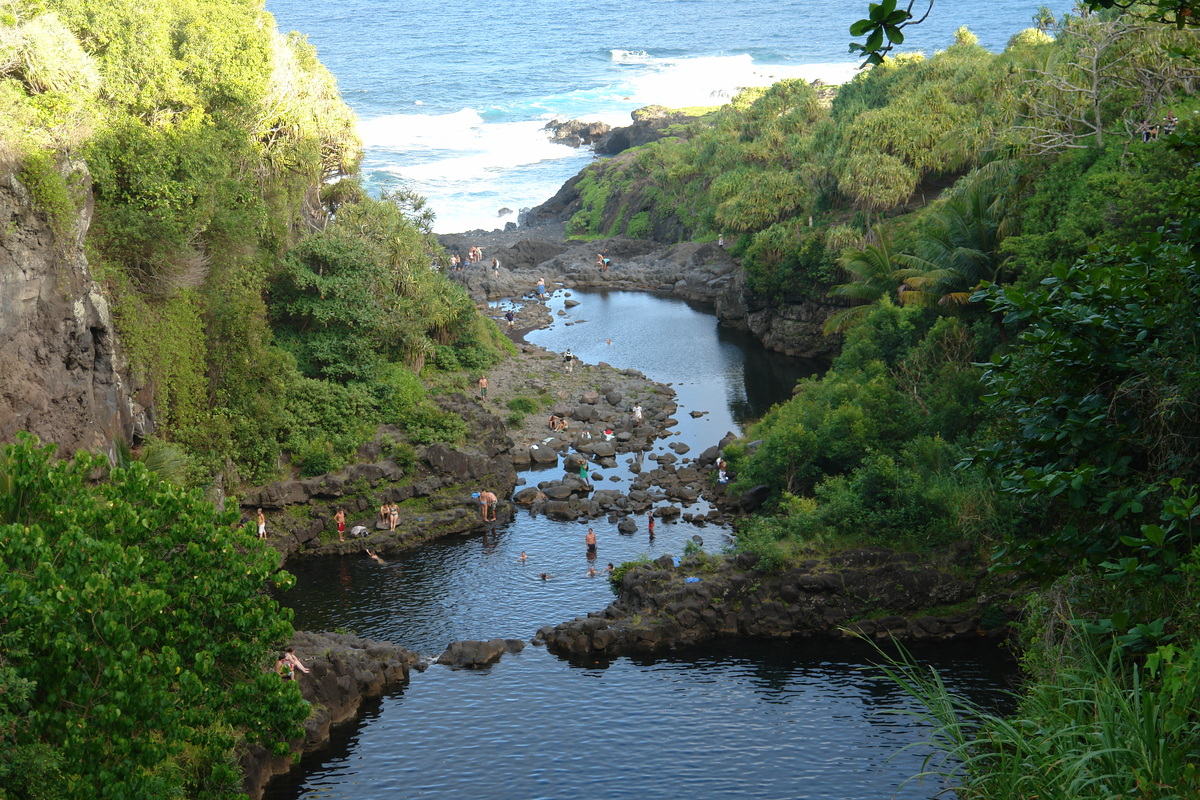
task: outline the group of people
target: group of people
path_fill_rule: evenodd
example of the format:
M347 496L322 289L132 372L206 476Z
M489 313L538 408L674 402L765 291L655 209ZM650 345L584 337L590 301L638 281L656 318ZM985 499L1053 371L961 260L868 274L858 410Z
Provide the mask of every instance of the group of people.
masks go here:
M555 415L551 415L548 421L548 426L551 431L558 432L567 431L568 425L566 418Z
M384 502L380 507L380 521L388 526L389 532L395 532L399 517L399 507L397 503L393 502Z
M1159 123L1148 120L1142 122L1139 126L1138 131L1142 141L1147 142L1158 139L1160 131L1167 135L1171 135L1176 129L1178 122L1173 112L1169 112L1163 120L1161 124L1161 129Z
M483 248L476 246L470 246L466 257L456 253L451 256L450 265L452 271L462 271L466 266L476 264L482 260ZM493 258L492 268L494 272L498 272L499 266L499 262L497 258Z

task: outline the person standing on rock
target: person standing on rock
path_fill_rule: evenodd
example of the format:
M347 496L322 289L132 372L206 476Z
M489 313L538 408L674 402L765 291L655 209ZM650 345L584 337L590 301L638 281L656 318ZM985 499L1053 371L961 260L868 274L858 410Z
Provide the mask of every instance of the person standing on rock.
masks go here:
M634 424L640 425L643 420L643 410L639 403L634 405L632 413Z
M595 557L597 550L597 538L592 528L589 528L585 538L586 550L589 557Z
M392 502L389 507L389 516L390 532L395 532L398 523L399 515L399 508L397 503Z
M579 476L580 478L589 490L594 488L589 476L589 468L586 460L581 462L579 469Z
M479 497L483 521L497 521L496 512L498 503L498 499L496 495L490 491L481 491ZM490 511L490 519L489 516L489 509Z
M510 309L505 312L504 317L507 323L508 328L513 328L515 323L515 315L514 310Z
M333 517L336 524L338 533L339 541L344 541L345 523L345 510L339 508Z
M500 263L498 258L494 257L491 264L492 273L494 277L499 277L499 271Z
M478 381L478 385L480 396L484 399L488 398L487 397L489 383L486 375L481 375Z
M264 540L267 538L266 533L266 519L262 508L257 508L257 526L258 538Z
M563 358L564 360L565 372L568 374L573 374L573 365L575 357L570 348L568 348L564 354Z
M545 279L539 276L536 289L539 299L544 301L546 297L546 290Z

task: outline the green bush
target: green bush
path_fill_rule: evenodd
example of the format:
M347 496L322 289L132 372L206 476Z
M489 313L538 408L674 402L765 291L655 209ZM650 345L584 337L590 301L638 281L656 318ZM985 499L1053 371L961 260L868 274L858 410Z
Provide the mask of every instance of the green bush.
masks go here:
M314 477L335 471L343 465L335 455L332 443L326 439L310 439L300 446L294 454L294 459L299 464L301 477Z
M620 588L625 575L633 568L650 564L651 560L647 554L640 554L637 558L623 563L615 567L608 577L610 587L615 594L619 594Z
M517 397L511 399L507 402L507 406L510 410L524 414L531 414L536 413L539 409L539 405L537 401L526 397Z
M268 669L278 648L293 635L288 616L265 589L274 582L285 589L291 576L278 572L278 554L235 526L235 513L218 514L199 494L160 481L139 464L108 470L108 480L95 480L109 465L105 458L80 453L73 461L56 461L52 450L24 437L0 452L0 582L9 590L0 594L0 618L5 620L0 674L8 691L0 692L0 720L32 683L31 703L20 719L21 742L0 736L0 786L14 791L28 775L11 780L13 764L29 764L51 782L37 787L38 797L75 797L99 788L117 798L226 798L237 794L243 780L235 754L252 743L286 755L288 739L301 736L309 708L295 683L282 682ZM50 743L58 753L35 753L23 744Z

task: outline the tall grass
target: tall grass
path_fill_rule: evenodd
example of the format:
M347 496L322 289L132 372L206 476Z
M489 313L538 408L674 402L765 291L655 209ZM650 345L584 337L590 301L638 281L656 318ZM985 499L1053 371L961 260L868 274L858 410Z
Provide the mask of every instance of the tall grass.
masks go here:
M938 777L953 786L959 800L1088 800L1095 798L1134 800L1192 800L1200 796L1200 719L1197 702L1200 697L1200 647L1184 652L1169 645L1158 649L1142 666L1128 662L1120 649L1085 640L1079 643L1078 658L1058 671L1052 680L1027 686L1015 715L1006 718L987 712L948 691L936 671L919 668L906 654L888 660L880 669L923 707L916 714L932 728L927 740L915 746L930 748L919 778Z

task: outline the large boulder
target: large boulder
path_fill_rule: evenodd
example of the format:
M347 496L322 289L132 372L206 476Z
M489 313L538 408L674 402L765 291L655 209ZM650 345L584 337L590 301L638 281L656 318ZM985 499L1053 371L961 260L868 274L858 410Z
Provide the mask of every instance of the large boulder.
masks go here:
M489 666L499 660L506 650L506 641L498 638L486 641L469 640L452 643L437 659L435 663L446 665L456 668L478 669Z

